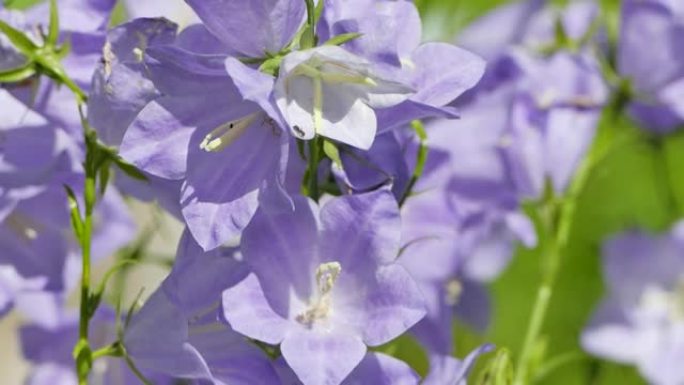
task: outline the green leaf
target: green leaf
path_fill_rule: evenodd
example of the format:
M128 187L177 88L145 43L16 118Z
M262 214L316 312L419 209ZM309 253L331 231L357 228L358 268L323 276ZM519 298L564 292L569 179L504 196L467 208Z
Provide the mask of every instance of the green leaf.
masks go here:
M107 271L94 292L90 298L89 309L89 314L90 318L92 318L100 304L108 283L112 276L127 266L136 264L138 261L130 260L122 260L113 266Z
M99 189L100 195L104 195L106 191L109 182L110 176L110 166L109 161L105 161L99 170Z
M277 76L283 57L281 56L275 56L264 61L258 69L262 72L273 76Z
M325 45L333 45L337 46L342 45L348 42L363 36L363 34L354 32L350 33L347 33L335 36L325 42Z
M133 165L124 161L121 157L117 156L114 161L118 169L120 169L123 173L132 178L137 180L144 181L148 180L147 176L141 171Z
M33 57L34 53L39 47L27 36L22 32L18 30L1 20L0 21L0 32L4 33L8 38L13 45L23 54L28 57Z
M341 168L342 164L339 151L335 143L328 140L324 140L323 146L323 150L326 156L334 162L334 164Z
M15 83L23 81L35 75L36 71L33 65L29 62L23 66L8 70L0 72L0 83Z
M59 34L59 18L57 5L55 0L50 0L49 29L48 34L46 40L46 45L52 47L56 46L58 40Z
M79 207L79 204L75 194L71 188L67 185L63 185L66 191L69 204L71 224L75 235L80 244L84 243L83 242L83 236L84 226Z
M494 358L489 361L486 366L480 374L478 381L476 383L480 385L510 385L513 381L513 366L509 349L500 349Z

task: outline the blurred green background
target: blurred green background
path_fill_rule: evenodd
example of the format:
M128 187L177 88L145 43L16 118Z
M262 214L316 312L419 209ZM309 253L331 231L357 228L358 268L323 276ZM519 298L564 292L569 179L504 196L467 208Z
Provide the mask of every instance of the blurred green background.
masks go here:
M543 333L547 341L546 361L565 361L535 383L553 385L618 385L646 384L633 368L597 360L582 353L579 343L579 334L603 294L600 260L601 241L612 234L632 228L641 228L653 231L663 231L684 214L684 133L658 138L646 135L625 118L617 120L607 120L602 124L610 124L622 131L625 139L614 145L608 156L597 166L581 196L568 250L565 254ZM507 270L491 287L494 306L492 324L484 334L477 334L461 325L455 325L455 338L459 356L463 356L473 348L484 342L492 342L499 348L508 348L515 359L520 349L541 275L540 260L535 250L520 250ZM427 39L453 40L460 29L489 10L508 1L504 0L415 0L424 18ZM406 360L423 374L427 369L427 361L414 341L407 336L384 348ZM610 12L616 13L620 0L602 0L602 5ZM25 6L40 0L11 0L12 6ZM481 369L495 354L488 354L477 367ZM551 1L561 4L565 1Z

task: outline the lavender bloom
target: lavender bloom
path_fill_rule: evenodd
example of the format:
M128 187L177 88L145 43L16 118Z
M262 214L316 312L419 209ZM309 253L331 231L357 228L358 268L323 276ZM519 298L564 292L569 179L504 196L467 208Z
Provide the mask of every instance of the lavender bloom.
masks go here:
M245 230L242 240L242 252L252 271L245 279L223 292L223 310L226 319L235 330L249 337L271 344L279 344L284 358L304 385L340 385L366 355L366 345L378 346L398 336L422 318L425 313L424 303L417 286L405 270L394 262L398 252L400 231L399 214L396 202L388 190L370 193L333 199L323 206L319 214L316 206L303 196L295 198L295 211L278 214L260 210Z
M643 124L644 128L659 133L667 133L672 131L684 121L684 107L681 96L684 89L684 59L683 55L684 27L681 17L675 14L675 9L661 2L651 1L634 1L630 0L623 3L619 48L618 46L618 73L631 80L635 100L629 106L631 114Z
M382 79L371 72L369 63L337 46L323 46L308 50L289 54L283 60L275 87L275 100L294 136L303 139L311 139L317 134L365 150L371 147L376 134L377 122L373 108L389 107L398 104L407 97L410 89L403 85Z
M680 365L684 355L684 224L680 222L667 234L655 235L634 231L618 235L607 241L603 248L603 267L608 293L581 336L583 348L592 354L603 358L637 366L644 377L651 383L660 385L677 384L684 382L684 371Z
M3 273L0 277L3 295L1 312L7 312L14 305L20 307L23 313L42 313L41 305L34 306L31 295L44 291L62 296L72 288L79 276L78 247L69 230L70 226L68 201L63 185L67 181L57 181L42 185L8 189L4 191L0 187L2 204L0 220L0 247L4 250L0 259L0 267ZM110 255L132 239L135 233L135 227L122 199L115 190L110 189L96 208L95 217L97 223L93 236L93 258L97 260Z
M594 63L586 57L559 53L546 60L529 60L523 57L520 62L525 77L517 84L518 90L514 97L510 112L511 126L508 136L502 137L502 144L512 164L512 172L521 195L527 197L536 198L542 195L546 178L548 177L555 193L562 194L569 184L576 170L593 140L601 109L607 100L608 91ZM558 81L549 82L550 78ZM558 77L559 72L565 75Z
M251 218L259 203L269 206L289 206L289 200L281 186L284 170L281 166L286 162L289 142L279 126L255 103L244 100L231 79L225 74L223 55L198 55L173 46L151 48L147 50L147 66L156 88L165 94L146 105L125 133L120 155L143 170L158 177L182 182L180 201L183 215L193 235L206 251L214 248L238 235ZM219 222L213 218L230 218Z
M419 381L419 376L405 363L399 360L380 353L371 353L367 353L359 364L340 385L370 384L379 385L418 385ZM281 380L280 385L302 385L302 383L288 366L284 359L280 358L275 362L275 366Z
M173 270L160 287L148 300L139 312L135 314L124 334L123 342L132 360L141 368L175 377L209 381L219 385L277 385L276 374L267 357L260 349L235 332L219 318L221 291L243 279L247 273L246 267L235 259L237 253L235 249L218 249L205 254L187 232L182 238Z
M407 1L380 1L356 0L342 2L326 1L323 27L321 34L324 39L345 33L360 33L362 36L344 45L346 49L360 56L368 59L379 76L405 84L413 89L407 100L393 107L376 110L379 132L405 125L412 120L431 117L457 117L454 109L445 106L480 81L484 70L484 61L472 53L448 44L438 43L421 44L421 22L415 4Z
M63 310L64 304L57 299L52 298L47 300L46 304L57 309L49 323L31 324L22 327L20 331L21 344L24 357L33 365L25 384L30 385L78 385L72 354L73 347L78 339L79 320L76 314ZM107 385L129 385L139 381L125 365L122 359L115 358L104 358L96 361L88 383ZM90 344L96 349L112 342L116 338L115 321L115 315L112 309L102 307L91 322L90 333ZM173 385L173 379L165 376L154 376L154 383L160 385Z
M163 19L138 19L114 28L107 32L107 39L102 48L102 60L96 68L92 78L92 90L89 95L88 106L88 118L90 123L98 131L99 137L104 143L114 146L120 145L125 131L143 107L160 94L148 76L143 60L144 50L151 47L173 43L176 37L176 25Z

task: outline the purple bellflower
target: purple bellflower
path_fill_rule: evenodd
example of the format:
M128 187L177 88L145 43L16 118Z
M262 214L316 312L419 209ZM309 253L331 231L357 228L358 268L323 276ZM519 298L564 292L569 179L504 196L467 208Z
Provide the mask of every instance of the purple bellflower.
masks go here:
M590 354L622 363L635 365L650 383L661 385L679 384L684 382L684 370L680 364L684 358L684 222L676 224L668 234L656 235L633 231L615 236L605 243L603 249L603 270L607 287L607 295L582 334L582 345Z
M421 44L421 23L419 14L412 1L382 1L354 0L352 1L326 1L321 32L323 40L345 33L358 33L362 36L343 45L345 49L367 59L371 64L375 73L384 78L404 84L413 90L402 103L376 111L379 132L402 126L415 119L434 117L458 117L456 111L447 105L478 82L483 75L485 64L481 58L465 50L449 44L439 43L429 43Z
M337 46L322 46L313 49L289 54L283 60L275 87L275 99L294 136L304 139L311 139L317 134L365 150L372 145L376 134L377 120L373 109L393 106L406 99L411 88L381 78L370 71L370 64L365 60Z
M394 262L399 249L400 224L397 204L389 191L383 189L376 192L332 199L319 210L311 201L303 197L295 197L295 211L277 214L259 210L243 235L241 248L246 262L253 271L245 279L223 292L223 310L226 319L235 330L251 338L270 344L279 344L284 358L304 385L340 385L359 364L367 353L366 345L379 346L400 335L426 315L423 299L417 286L404 268Z
M186 231L181 240L176 261L172 272L133 317L124 334L123 342L127 352L136 366L154 372L180 378L209 381L218 385L274 385L278 384L276 374L267 356L256 346L234 331L220 319L221 291L244 278L248 272L245 265L235 259L238 251L228 248L218 248L206 254Z
M629 107L631 114L647 129L659 133L671 132L684 122L684 104L681 99L684 91L684 18L677 15L675 9L667 5L665 1L638 1L630 0L623 3L620 37L618 52L618 73L630 80L634 98Z

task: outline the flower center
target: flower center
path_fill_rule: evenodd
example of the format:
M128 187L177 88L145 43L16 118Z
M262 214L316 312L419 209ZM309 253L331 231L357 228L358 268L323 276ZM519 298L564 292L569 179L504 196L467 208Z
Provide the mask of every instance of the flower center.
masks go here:
M641 300L641 307L666 315L669 320L676 322L684 322L684 276L682 276L671 290L667 290L657 286L648 287L642 295Z
M300 76L307 77L311 79L313 86L313 108L312 115L314 131L319 132L323 124L323 84L350 84L374 87L378 84L370 77L343 64L332 61L323 61L313 58L307 62L299 64L288 77L287 82L293 77Z
M295 320L307 326L311 327L315 321L326 318L329 314L331 310L331 296L334 285L338 278L342 268L340 262L330 262L319 265L316 271L316 281L317 291L307 310L297 316Z
M8 216L5 220L6 225L22 239L26 242L32 241L36 239L40 230L39 225L27 217L17 213L13 213Z
M463 286L461 282L457 279L453 278L446 283L444 287L445 289L445 301L448 305L453 306L457 305L461 297L463 290Z
M216 128L206 135L202 142L199 144L201 149L208 152L216 152L220 151L238 139L247 129L262 113L260 112L256 112L246 116L223 124Z

